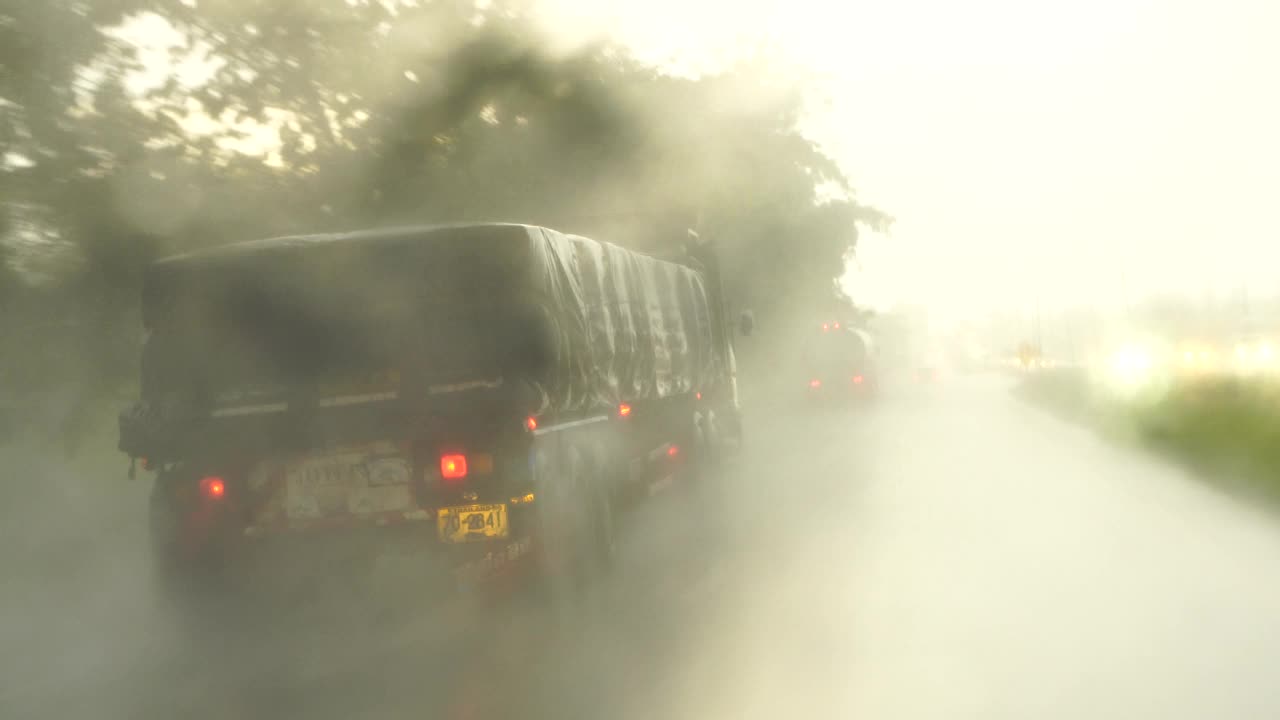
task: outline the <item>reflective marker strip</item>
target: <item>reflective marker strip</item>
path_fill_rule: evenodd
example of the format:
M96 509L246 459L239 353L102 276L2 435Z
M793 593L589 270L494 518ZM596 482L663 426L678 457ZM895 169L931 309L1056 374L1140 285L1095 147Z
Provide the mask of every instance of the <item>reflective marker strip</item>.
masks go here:
M531 434L538 436L552 432L610 420L610 416L594 416L583 419L538 428Z
M673 443L667 442L648 452L646 456L648 460L652 461L660 459L663 457L668 455L669 450L673 445Z
M212 411L212 417L225 417L282 412L288 409L288 403L273 403L268 404L222 408Z
M674 474L669 474L649 484L648 493L650 497L654 496L670 488L674 483L675 478Z
M438 394L456 392L480 388L496 389L503 385L503 378L500 377L493 380L486 380L482 379L463 382L454 384L436 385L429 386L428 390L430 394Z
M398 398L398 392L394 391L357 395L340 396L321 399L318 404L321 407L335 407L374 402L393 400Z
M341 396L321 399L318 403L318 407L336 407L375 402L393 400L398 398L398 391L357 395ZM276 403L220 408L212 412L212 417L227 417L282 412L288 410L288 403Z
M435 516L424 508L405 511L391 511L362 515L340 514L329 517L304 520L280 521L247 527L242 531L245 537L252 538L282 532L316 530L353 528L371 524L381 527L408 522L418 522L432 520Z

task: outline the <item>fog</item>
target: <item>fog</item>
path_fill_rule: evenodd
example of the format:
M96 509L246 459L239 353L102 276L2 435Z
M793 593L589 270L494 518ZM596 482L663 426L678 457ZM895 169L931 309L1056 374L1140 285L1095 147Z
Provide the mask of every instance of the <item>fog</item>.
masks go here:
M369 600L327 615L310 603L298 610L299 623L245 639L228 626L218 635L229 647L192 644L150 595L140 512L146 490L110 475L86 481L73 467L44 468L6 458L8 467L43 475L38 495L22 501L31 522L7 521L6 704L16 716L197 717L764 717L799 711L898 717L1267 717L1276 702L1267 670L1276 660L1274 607L1279 589L1266 571L1280 552L1274 519L1199 486L1178 469L1116 448L1005 396L1007 382L989 379L959 382L938 393L903 387L873 413L814 416L751 402L753 436L766 438L714 483L655 498L628 522L618 573L595 588L604 605L559 634L517 600L402 614L378 622ZM378 585L393 598L405 582Z
M880 306L906 301L928 304L953 321L994 308L1026 306L1037 298L1053 306L1103 305L1111 309L1148 294L1223 292L1246 286L1258 293L1270 289L1268 240L1280 231L1265 202L1280 189L1280 145L1271 129L1280 118L1280 99L1258 90L1280 58L1269 39L1280 23L1273 5L1262 1L1026 3L996 0L960 5L936 0L890 3L704 2L693 8L644 3L548 3L549 24L577 37L594 32L613 34L646 55L679 65L713 64L760 43L782 48L792 66L811 70L814 95L802 126L840 162L865 199L896 215L891 238L868 235L859 248L865 276L852 269L847 284L859 301Z
M1268 201L1280 192L1280 98L1268 91L1280 9L1247 0L1208 2L0 1L0 717L61 718L740 718L803 715L874 718L1272 718L1280 711L1270 671L1280 661L1280 301L1268 271L1280 227ZM628 469L641 498L552 516L590 550L571 551L570 591L557 583L556 533L481 583L371 519L347 535L298 523L253 553L249 603L199 575L169 575L163 489L188 477L192 497L217 502L272 470L190 471L220 452L244 464L318 455L374 429L428 437L432 452L393 450L424 481L477 437L503 449L467 454L475 473L564 482L536 488L539 508L555 508L548 487L583 495L584 466L610 479ZM285 257L244 254L240 289L274 287L233 312L192 281L186 301L210 305L199 322L181 322L178 294L153 299L146 269L163 258L253 239L449 223L526 223L664 258L685 268L618 274L620 265L531 255L486 276L485 267L437 255L427 274L397 255L307 265ZM423 413L328 425L291 413L279 424L241 430L233 453L204 427L182 453L155 463L125 454L130 417L177 434L180 418L157 398L192 395L208 417L412 397L420 381ZM430 487L414 510L502 506L504 513L526 500ZM860 329L873 345L814 362L811 346L825 334ZM589 440L539 440L603 411L609 430ZM470 405L457 388L498 388L526 372L536 401L503 390ZM550 295L572 301L529 301L515 269L552 277ZM390 366L409 355L430 366L413 379ZM244 280L284 257L278 286L267 280ZM719 422L738 404L742 444ZM266 510L227 532L268 529ZM161 342L188 332L188 357Z

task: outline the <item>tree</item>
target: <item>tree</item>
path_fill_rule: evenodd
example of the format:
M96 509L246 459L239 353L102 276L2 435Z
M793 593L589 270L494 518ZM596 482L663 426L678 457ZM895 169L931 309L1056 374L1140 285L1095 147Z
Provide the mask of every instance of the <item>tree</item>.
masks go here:
M142 266L160 254L258 236L393 223L499 219L543 224L649 250L663 250L691 227L720 241L736 301L758 309L763 318L798 309L821 312L840 300L834 287L862 224L884 224L889 218L857 203L839 166L796 130L803 97L792 81L775 77L764 60L698 79L674 77L640 65L606 42L556 54L529 33L528 11L516 2L477 5L460 0L414 3L302 0L119 0L99 3L0 1L0 98L8 112L0 126L0 156L24 158L0 172L5 202L39 209L43 233L76 250L58 277L70 313L95 319L81 327L96 370L111 375L131 365L130 322ZM169 54L196 71L139 87L142 56L122 35L141 16L178 38ZM844 198L819 202L819 187Z

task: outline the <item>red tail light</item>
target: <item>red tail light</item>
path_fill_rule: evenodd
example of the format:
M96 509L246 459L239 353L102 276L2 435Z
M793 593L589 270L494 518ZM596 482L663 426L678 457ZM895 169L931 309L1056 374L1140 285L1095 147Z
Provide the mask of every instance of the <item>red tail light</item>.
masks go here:
M819 388L821 385L821 381L817 379L814 379L809 382L809 388Z
M854 384L861 384L865 381L864 380L863 376L859 375L855 375L853 379Z
M675 457L679 452L679 447L673 444L668 446L667 453L668 457Z
M538 423L536 418L532 416L528 416L525 421L525 427L530 431L535 431L538 427Z
M840 329L840 324L837 322L833 324L834 329Z
M440 460L440 470L442 478L448 480L459 480L465 478L468 472L467 459L465 455L459 454L448 454L442 456Z
M632 407L626 403L619 404L618 413L620 417L628 417L632 412Z
M825 324L822 324L822 330L825 332L829 330L829 326L827 323L823 323Z
M697 400L701 400L702 398L702 393L700 392L696 392L695 395L695 399Z
M200 491L202 496L209 500L219 500L224 497L226 489L225 481L221 477L213 476L201 478L199 483Z

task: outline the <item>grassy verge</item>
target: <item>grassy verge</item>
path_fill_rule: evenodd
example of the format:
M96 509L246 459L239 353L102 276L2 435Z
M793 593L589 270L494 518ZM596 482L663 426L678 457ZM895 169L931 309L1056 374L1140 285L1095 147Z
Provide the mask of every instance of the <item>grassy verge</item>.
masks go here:
M1092 381L1086 371L1073 369L1043 372L1026 378L1016 392L1026 400L1069 419L1089 425L1111 439L1140 446L1175 459L1198 471L1199 478L1252 499L1280 506L1280 382L1255 379L1233 378L1189 379L1127 395L1112 392Z

